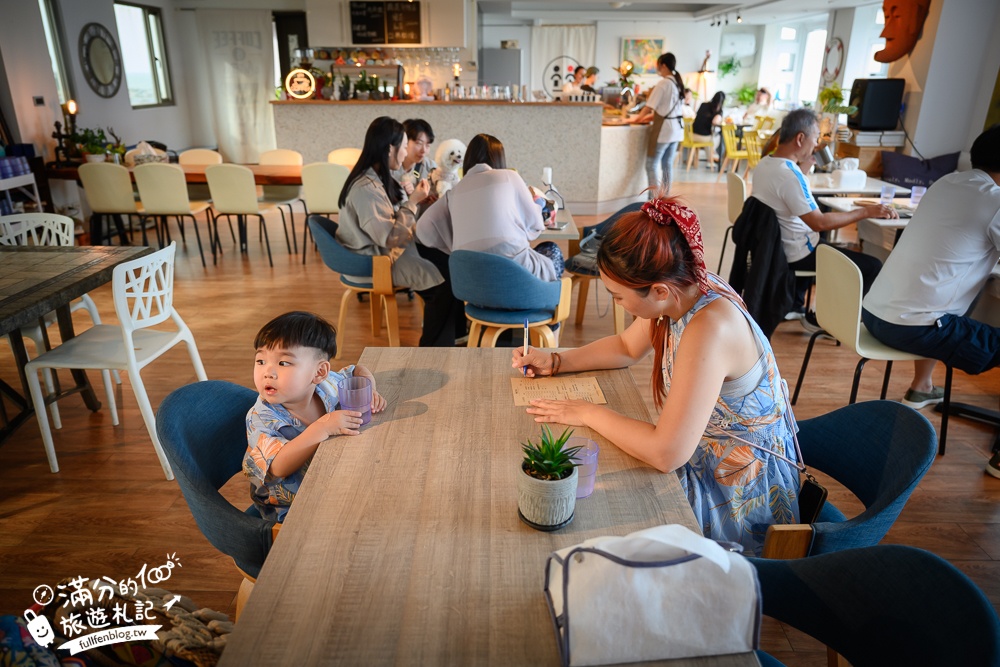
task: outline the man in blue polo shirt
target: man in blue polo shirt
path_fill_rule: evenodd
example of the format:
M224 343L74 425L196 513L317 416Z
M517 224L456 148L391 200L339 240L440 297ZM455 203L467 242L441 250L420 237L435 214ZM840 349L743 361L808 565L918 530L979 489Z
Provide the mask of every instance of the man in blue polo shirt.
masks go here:
M778 146L772 155L762 158L754 171L752 196L774 210L779 222L783 249L792 270L814 271L816 266L815 251L821 242L819 233L844 227L865 218L894 218L899 217L891 207L876 204L846 212L821 212L812 195L801 167L807 171L811 167L819 136L819 125L815 113L808 109L798 109L787 114L779 130ZM881 267L881 263L877 258L837 247L839 251L848 256L861 270L866 294ZM808 281L798 286L795 307L801 309ZM816 326L814 314L808 312L803 324L808 329Z

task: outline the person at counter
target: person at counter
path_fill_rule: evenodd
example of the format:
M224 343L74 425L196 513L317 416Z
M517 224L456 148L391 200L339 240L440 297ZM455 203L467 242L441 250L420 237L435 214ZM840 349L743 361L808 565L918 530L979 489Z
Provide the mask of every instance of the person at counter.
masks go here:
M479 134L469 142L463 162L464 178L427 210L417 223L416 235L420 245L443 253L445 268L448 256L455 250L468 250L499 255L512 259L541 280L554 281L562 276L564 265L563 255L558 245L548 240L533 248L531 244L545 230L541 208L533 199L528 187L517 173L506 168L505 150L499 139L487 134ZM436 262L442 271L447 270Z
M513 351L512 366L533 377L633 365L653 352L653 395L660 414L655 423L628 418L603 406L580 400L533 400L527 411L538 422L590 427L626 452L662 472L676 474L707 538L740 542L749 554L760 555L769 524L798 522L799 462L791 412L769 341L744 308L741 300L720 277L706 273L704 247L697 214L673 198L655 197L636 212L625 213L611 225L597 253L601 278L614 300L638 318L622 334L607 337L578 349L554 352L529 348L525 355L520 347Z
M429 154L429 148L436 138L429 123L422 119L408 119L402 123L407 137L407 147L406 156L400 168L392 172L392 176L399 182L408 198L420 180L429 180L431 171L437 166ZM423 203L424 208L432 203L436 197L432 191Z
M573 80L565 83L561 91L565 93L570 93L576 90L580 90L586 76L586 69L582 66L577 66L573 71Z
M1000 125L995 125L976 138L970 152L972 170L950 174L937 180L927 191L863 302L862 321L876 339L894 348L928 358L915 362L914 378L901 402L916 409L942 402L944 389L933 386L932 375L937 359L972 375L1000 366L1000 329L966 316L1000 259ZM993 477L1000 477L1000 453L996 453L985 468Z
M584 80L580 87L583 91L595 94L600 93L594 88L594 84L596 83L599 70L596 66L591 66L586 71L586 75Z
M673 180L673 164L677 148L684 135L682 107L682 95L685 89L680 73L676 71L676 56L670 52L660 55L657 61L657 72L662 77L649 94L646 105L632 122L641 122L655 118L662 119L654 149L647 151L646 166L649 186L654 189L669 190ZM656 128L655 120L652 127Z
M336 237L343 246L362 255L388 256L392 258L392 279L395 287L408 287L418 292L424 301L424 319L420 346L453 346L455 342L451 288L433 263L420 256L412 242L419 203L428 196L430 186L428 180L420 180L405 203L403 189L390 173L401 168L406 158L408 140L402 124L390 117L382 116L373 120L368 129L360 157L351 171L339 197L340 214Z

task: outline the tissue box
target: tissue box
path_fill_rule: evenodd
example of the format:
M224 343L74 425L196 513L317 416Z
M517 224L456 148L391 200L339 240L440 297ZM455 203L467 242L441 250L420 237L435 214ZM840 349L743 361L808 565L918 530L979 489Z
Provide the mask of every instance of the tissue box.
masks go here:
M862 189L865 185L867 180L867 176L866 172L860 169L850 170L837 169L832 172L833 187L841 189Z

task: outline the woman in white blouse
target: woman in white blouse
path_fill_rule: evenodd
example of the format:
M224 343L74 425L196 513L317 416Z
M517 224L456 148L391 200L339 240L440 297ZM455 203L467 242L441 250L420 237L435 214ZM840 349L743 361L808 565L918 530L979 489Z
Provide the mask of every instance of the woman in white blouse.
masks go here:
M386 255L393 258L392 277L394 286L411 288L420 294L425 303L423 331L420 346L453 346L455 342L451 287L433 263L421 257L414 246L413 239L418 204L429 195L429 182L421 179L405 203L401 187L390 173L400 168L407 154L407 139L402 123L384 116L375 119L368 128L362 152L343 188L339 198L340 211L337 238L344 247L363 255Z
M468 144L463 165L464 178L425 212L417 224L416 236L420 244L447 254L455 250L468 250L495 254L510 258L542 280L553 281L561 277L563 270L563 255L555 243L545 242L532 249L531 243L544 231L542 208L533 199L528 187L517 173L507 169L503 145L497 138L486 134L479 134Z
M657 71L662 78L650 92L646 106L632 122L643 122L652 118L654 113L663 118L656 141L655 150L646 157L646 169L650 188L667 190L672 183L674 159L678 145L683 139L683 107L684 85L680 74L676 70L676 57L670 52L661 55L657 61Z

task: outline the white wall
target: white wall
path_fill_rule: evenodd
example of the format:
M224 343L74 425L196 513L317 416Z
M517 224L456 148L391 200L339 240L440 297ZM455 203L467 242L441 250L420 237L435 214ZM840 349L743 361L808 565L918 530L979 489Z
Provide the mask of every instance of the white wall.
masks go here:
M40 10L37 1L22 0L17 2L5 2L0 23L0 50L5 68L9 98L4 113L13 112L13 117L8 116L7 121L15 135L20 137L20 142L34 145L36 154L52 160L55 142L50 136L54 129L54 121L63 119L47 50ZM45 106L35 107L32 100L34 96L44 96Z
M968 151L975 136L981 132L985 113L984 98L987 104L1000 62L1000 51L996 44L997 27L1000 22L1000 4L992 0L950 0L943 3L932 3L922 35L910 55L890 64L889 77L903 77L906 81L904 124L915 146L925 158L958 151Z

